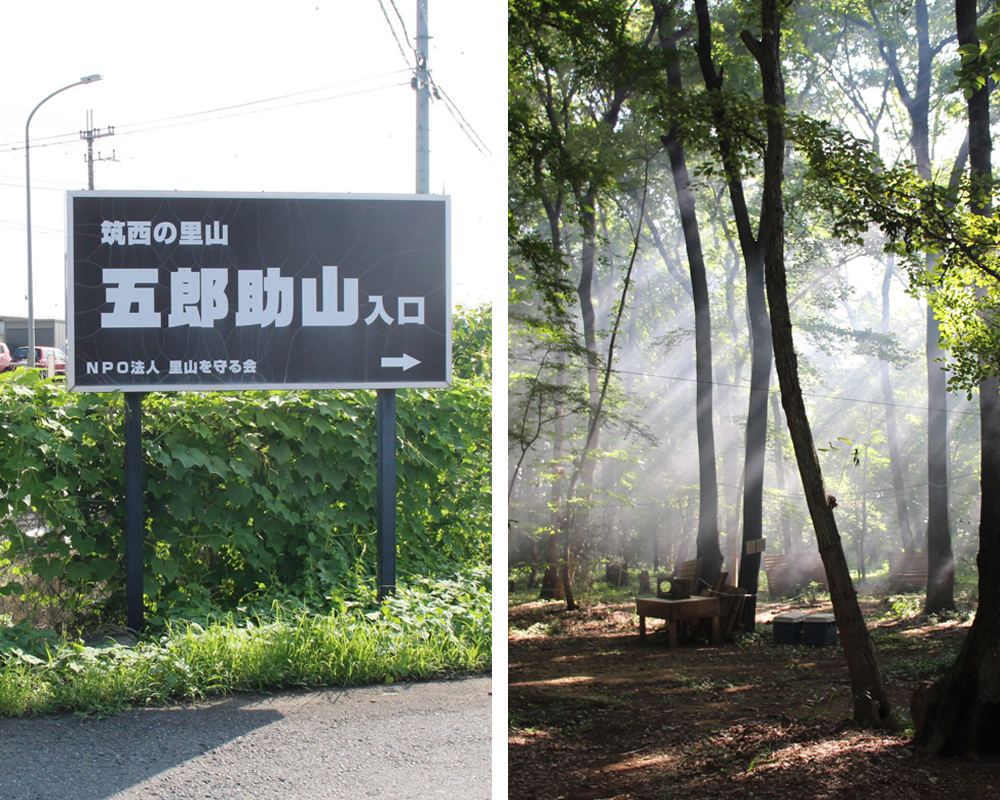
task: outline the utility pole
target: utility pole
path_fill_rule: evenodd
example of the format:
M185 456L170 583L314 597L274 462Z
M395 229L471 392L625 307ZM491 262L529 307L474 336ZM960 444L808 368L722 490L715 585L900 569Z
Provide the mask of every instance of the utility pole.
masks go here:
M416 53L417 61L413 86L417 94L416 119L416 193L421 194L429 194L429 118L430 94L430 77L428 67L428 6L429 0L417 0L417 16Z
M93 143L94 139L110 136L114 135L114 128L111 126L104 130L93 128L93 111L88 111L87 123L88 129L80 132L81 138L87 141L88 152L85 158L88 165L88 190L94 190L94 161L118 161L113 150L111 157L102 157L99 152L95 158L93 148Z

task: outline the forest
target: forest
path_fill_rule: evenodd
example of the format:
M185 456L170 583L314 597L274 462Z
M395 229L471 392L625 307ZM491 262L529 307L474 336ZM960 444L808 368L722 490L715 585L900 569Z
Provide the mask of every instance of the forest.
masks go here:
M764 569L769 556L823 567L798 579L798 599L825 603L836 619L843 687L835 719L926 756L989 756L1000 747L1000 496L996 491L1000 454L997 226L991 158L990 91L1000 70L1000 16L991 4L965 0L839 0L735 3L704 0L509 0L509 438L508 467L512 764L541 764L575 748L538 743L556 704L516 690L518 669L543 677L574 644L628 651L622 661L654 658L635 646L634 594L656 590L656 579L697 558L702 586L723 575L747 593L738 626L744 644L763 641L778 610ZM903 682L889 642L915 634L937 666ZM904 555L924 559L925 583L906 600L887 593L892 567ZM575 797L647 796L640 780L626 793L568 793ZM731 796L701 784L689 783L690 797ZM614 764L617 745L587 741ZM677 672L661 647L654 663Z

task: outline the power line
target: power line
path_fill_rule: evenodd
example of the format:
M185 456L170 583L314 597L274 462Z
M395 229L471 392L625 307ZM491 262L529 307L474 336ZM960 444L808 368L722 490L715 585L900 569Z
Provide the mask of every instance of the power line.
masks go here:
M366 89L291 103L261 109L257 109L203 119L190 119L147 128L137 128L133 130L117 131L118 135L124 135L148 132L187 125L231 119L252 114L274 111L331 100L361 95L406 86L405 81ZM232 107L236 108L248 106L267 101L257 101ZM191 114L184 117L199 116L199 114ZM203 114L215 112L200 112ZM118 126L121 128L130 126Z
M40 226L33 223L33 231L37 233L58 235L63 236L65 230ZM0 219L0 225L11 228L21 230L26 230L26 221L16 221L4 219Z
M396 4L395 0L390 0L390 4L391 4L398 20L403 31L404 40L408 42L411 40L407 30L405 21ZM419 57L415 48L413 53ZM424 20L426 23L426 15L424 15Z
M60 191L64 191L78 186L77 182L42 180L36 181L33 176L32 183L32 189ZM0 175L0 186L6 186L24 189L24 182L22 175L20 179L14 176ZM53 184L46 186L42 183Z
M401 54L409 69L414 69L409 58L382 0L379 0L379 4L388 25ZM404 37L408 42L409 38L406 34L406 29L398 10L395 5L395 2L392 2L393 7L403 27Z
M296 103L284 103L266 108L261 108L236 114L223 114L223 112L249 108L370 80L375 80L412 71L410 68L327 86L254 101L168 117L116 126L115 134L119 136L160 130L191 124L229 119L253 113L261 113L354 96L408 85L402 82L367 88L352 92L324 96ZM492 152L446 91L431 77L435 98L441 101L461 132L486 160L492 160ZM36 137L32 139L32 148L59 146L72 143L72 133ZM25 149L22 142L9 142L0 145L0 153L15 152ZM223 115L197 120L208 115Z
M492 154L487 145L472 127L458 108L444 90L431 78L431 84L435 94L438 98L443 100L446 109L458 125L460 129L478 151L488 159L492 160Z
M182 121L213 114L220 114L227 111L250 108L332 89L336 89L371 80L378 80L400 74L408 70L398 70L391 72L332 85L238 104L168 117L116 126L116 136L162 129L190 123ZM295 103L288 103L210 119L194 119L193 122L205 122L241 116L247 113L259 113L353 96L408 85L405 83L395 83L386 85L366 88L351 92L329 95ZM79 132L71 133L33 138L31 144L32 148L68 144ZM22 141L0 144L0 152L11 152L25 149Z

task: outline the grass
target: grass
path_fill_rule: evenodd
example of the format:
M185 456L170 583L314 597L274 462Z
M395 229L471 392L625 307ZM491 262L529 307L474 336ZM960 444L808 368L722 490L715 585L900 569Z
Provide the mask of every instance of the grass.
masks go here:
M145 640L130 648L113 642L103 647L87 646L78 641L30 640L31 647L13 647L11 629L7 629L6 651L0 650L0 716L19 716L71 711L84 715L107 716L134 706L156 705L242 691L337 685L345 686L488 672L491 662L491 616L489 583L462 579L453 581L417 581L373 608L362 603L343 603L334 613L289 612L276 604L267 613L241 617L228 615L202 623L183 621L169 623L159 641Z

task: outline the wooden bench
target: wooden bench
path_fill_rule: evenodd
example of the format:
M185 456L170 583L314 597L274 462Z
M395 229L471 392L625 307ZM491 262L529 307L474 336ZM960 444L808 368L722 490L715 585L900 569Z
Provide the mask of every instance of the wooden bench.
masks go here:
M721 641L720 614L720 600L716 597L692 597L686 599L674 600L659 598L636 598L636 611L639 617L639 626L640 640L644 640L646 633L646 617L652 617L666 620L669 636L669 647L676 647L678 623L688 620L710 619L712 628L712 640L715 644Z
M889 593L913 592L925 589L928 581L928 561L926 553L919 553L907 554L891 554L889 558Z

